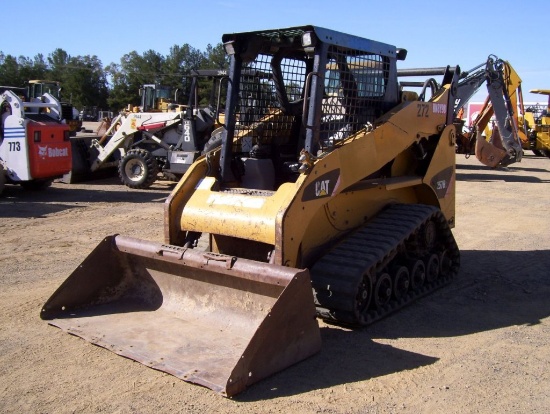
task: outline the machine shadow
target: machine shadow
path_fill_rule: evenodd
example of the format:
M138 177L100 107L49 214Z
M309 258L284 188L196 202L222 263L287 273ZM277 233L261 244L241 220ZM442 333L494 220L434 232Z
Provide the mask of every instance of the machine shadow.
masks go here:
M541 320L550 317L550 277L548 271L550 267L550 251L461 251L461 269L457 278L448 286L422 299L393 317L387 318L369 329L372 338L435 337L452 337L472 334L512 326L540 324Z
M33 202L25 202L21 203L12 201L10 202L0 199L0 218L45 218L48 214L53 214L67 210L84 208L84 206L78 206L65 204L61 203L57 204L48 204Z
M94 188L94 184L99 185L109 184L113 179L108 179L94 182L85 186L73 186L69 184L47 188L39 191L29 191L15 185L7 185L0 200L0 218L41 218L47 215L67 210L85 208L85 205L78 205L78 203L99 203L104 202L115 203L120 202L139 203L164 202L174 185L164 185L144 190L119 190L114 187L113 191Z
M328 327L321 328L322 348L320 353L258 383L233 399L243 402L257 401L301 394L314 390L328 388L338 385L363 381L373 378L434 364L439 358L420 354L400 349L387 345L373 342L367 329L351 331Z
M521 175L518 173L525 172L535 174L548 172L548 169L540 168L528 168L524 167L519 164L513 164L512 166L505 168L491 168L484 165L471 165L456 163L456 180L465 182L472 181L484 182L497 181L501 181L509 183L513 182L526 183L548 183L548 180L542 180L534 175L528 176Z
M549 180L541 180L540 178L533 176L523 176L510 174L508 175L499 174L483 173L463 173L457 172L456 177L457 181L466 182L470 181L485 182L503 181L509 183L513 182L524 183L546 183L550 182Z
M234 399L241 401L254 401L293 395L343 384L361 381L432 364L438 361L437 357L409 352L389 345L377 343L375 339L452 337L472 334L511 326L540 324L541 320L550 316L550 275L550 250L517 252L505 251L462 251L461 256L461 269L457 279L450 284L371 326L355 331L328 326L321 329L322 341L322 352L257 384Z
M515 171L524 171L536 173L542 173L550 171L544 168L530 168L524 167L517 163L509 167L503 168L491 168L481 164L477 165L461 164L457 161L456 168L457 170L480 171L491 172L493 171L500 172L505 175Z

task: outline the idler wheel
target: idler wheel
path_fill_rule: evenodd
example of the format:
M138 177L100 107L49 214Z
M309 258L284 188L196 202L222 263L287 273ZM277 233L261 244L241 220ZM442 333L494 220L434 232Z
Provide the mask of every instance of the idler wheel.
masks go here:
M432 219L423 226L421 232L420 230L420 235L423 246L425 248L428 250L433 250L435 246L437 238L437 228L435 223Z
M370 305L373 294L372 283L371 279L368 273L364 273L362 280L358 287L357 292L355 304L356 311L358 315L362 314L368 307Z
M439 257L440 269L440 274L441 276L445 276L451 271L452 265L453 263L451 258L450 257L448 250L444 250L440 253Z

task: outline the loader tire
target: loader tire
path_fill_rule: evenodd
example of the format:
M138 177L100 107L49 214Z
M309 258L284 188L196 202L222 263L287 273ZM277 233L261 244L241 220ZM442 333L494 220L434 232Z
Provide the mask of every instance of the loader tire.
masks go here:
M541 152L542 151L536 149L532 149L532 151L534 154L534 155L542 157L543 156L545 155Z
M148 188L156 181L159 171L159 167L156 159L149 151L142 149L132 149L126 153L120 162L119 167L119 176L123 184L133 189L143 189Z

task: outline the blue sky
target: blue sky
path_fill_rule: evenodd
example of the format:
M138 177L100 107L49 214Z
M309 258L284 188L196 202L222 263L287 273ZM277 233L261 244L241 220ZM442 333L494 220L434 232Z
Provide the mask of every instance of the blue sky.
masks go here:
M62 48L72 56L83 55L97 55L104 65L114 62L118 63L123 55L134 50L139 53L152 49L164 55L168 54L171 46L187 43L203 51L208 44L215 45L221 41L221 34L308 24L316 25L395 45L409 50L407 60L400 63L399 68L420 67L435 67L458 64L463 69L469 69L485 61L489 53L511 62L523 81L524 100L546 102L541 95L528 94L530 89L550 89L550 52L547 43L550 2L546 0L515 1L507 0L494 1L472 0L446 1L352 0L281 0L277 1L227 0L146 2L139 0L129 1L121 0L115 1L51 0L47 2L2 0L2 16L14 16L4 20L5 27L0 42L0 51L16 56L33 57L40 52L46 56L57 48ZM481 101L485 94L482 90L477 96Z

